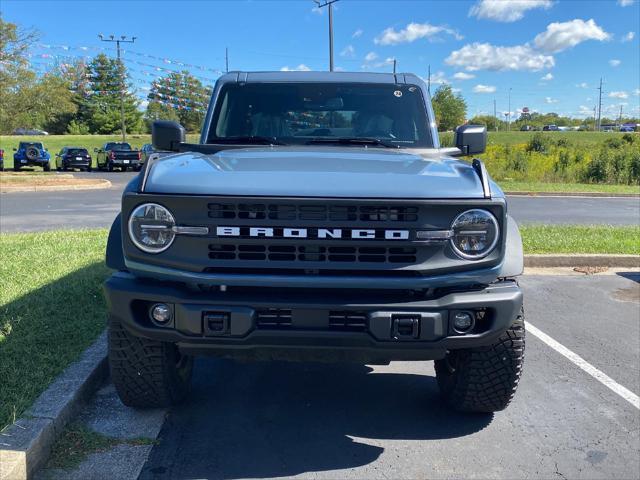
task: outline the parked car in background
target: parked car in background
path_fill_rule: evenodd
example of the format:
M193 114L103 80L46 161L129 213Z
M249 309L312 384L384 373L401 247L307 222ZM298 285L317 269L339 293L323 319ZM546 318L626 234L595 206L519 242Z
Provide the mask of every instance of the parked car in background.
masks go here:
M620 132L633 132L635 131L633 127L629 125L622 125L620 128Z
M50 154L41 142L20 142L18 148L14 150L14 170L19 171L22 167L29 166L38 166L42 167L44 171L48 172L51 168L50 163Z
M152 144L144 144L141 148L140 150L141 154L141 162L144 164L149 159L150 155L156 152L156 150L154 149Z
M0 171L4 171L4 150L2 149L0 149Z
M543 131L558 131L560 130L558 126L556 125L550 124L552 125L547 125L543 126Z
M532 131L534 130L532 126L530 125L523 125L520 129L520 131Z
M37 129L17 128L19 129L15 129L12 133L14 135L49 135L47 131Z
M129 143L115 142L106 142L101 149L93 149L97 154L96 160L98 169L102 170L113 171L114 168L118 168L123 172L130 168L138 172L142 166L141 157L141 151L133 149Z
M89 172L91 169L92 159L87 149L80 147L72 147L68 146L62 148L58 154L56 154L56 170L60 171L64 171L77 168Z

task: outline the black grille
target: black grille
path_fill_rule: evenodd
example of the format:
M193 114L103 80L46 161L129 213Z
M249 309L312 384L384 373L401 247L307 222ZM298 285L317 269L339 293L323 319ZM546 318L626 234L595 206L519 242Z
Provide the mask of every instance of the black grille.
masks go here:
M362 331L366 330L368 316L366 312L350 311L329 311L329 327L333 329L351 331Z
M283 328L290 327L292 323L292 311L289 309L268 309L257 311L257 326L261 328Z
M209 244L209 259L216 260L279 261L298 262L355 262L378 263L409 264L417 262L417 249L413 247L370 247L336 246L273 245L238 244Z
M313 221L353 221L382 222L418 222L418 207L410 206L362 205L358 206L326 205L296 205L253 203L208 203L208 217L215 219L243 219L296 221L294 220Z
M360 311L328 311L326 318L326 323L315 327L316 330L355 331L366 331L368 323L368 316L366 312ZM292 310L288 309L270 308L269 309L259 310L256 312L257 322L257 327L261 329L289 329L297 327L292 320L293 317Z

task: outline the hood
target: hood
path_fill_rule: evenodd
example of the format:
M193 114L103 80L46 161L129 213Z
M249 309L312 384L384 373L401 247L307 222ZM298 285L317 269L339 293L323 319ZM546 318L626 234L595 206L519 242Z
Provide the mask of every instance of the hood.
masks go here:
M302 146L304 147L258 147L224 150L215 154L185 153L167 156L153 164L146 180L144 191L148 193L245 196L275 196L353 198L483 198L482 183L469 163L444 156L436 150L420 155L400 150L387 150L379 148Z

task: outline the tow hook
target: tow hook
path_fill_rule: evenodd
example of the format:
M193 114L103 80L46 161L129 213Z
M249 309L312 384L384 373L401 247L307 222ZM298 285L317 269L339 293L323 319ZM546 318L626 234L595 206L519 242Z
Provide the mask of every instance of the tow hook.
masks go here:
M391 335L394 340L411 340L419 338L419 330L420 318L417 316L402 316L392 315L392 330Z

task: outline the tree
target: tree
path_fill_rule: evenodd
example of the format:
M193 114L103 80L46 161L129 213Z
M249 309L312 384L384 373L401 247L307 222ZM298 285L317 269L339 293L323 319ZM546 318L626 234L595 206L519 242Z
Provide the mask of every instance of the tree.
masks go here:
M499 130L504 130L507 123L491 115L477 115L470 119L468 123L472 125L485 125L489 131L494 131L496 128L496 125Z
M31 86L35 81L37 75L30 69L26 54L28 49L37 38L36 32L22 30L15 24L4 21L0 15L0 133L9 133L21 124L24 119L22 113L24 109L28 104L28 98L24 94L24 88Z
M439 131L449 131L455 129L456 126L461 125L464 121L466 114L467 105L460 93L454 94L450 85L446 84L442 84L436 91L432 99L433 106Z
M148 98L149 102L145 116L148 123L158 119L179 121L188 131L199 131L203 122L207 104L211 89L205 86L187 71L173 72L152 82Z
M103 54L99 54L87 65L88 80L87 89L79 107L81 121L87 125L93 134L112 134L121 132L121 119L120 94L124 83L125 88L124 95L124 113L126 129L130 133L140 132L143 126L142 113L138 108L138 103L135 97L130 91L130 85L126 84L126 69L122 63Z

